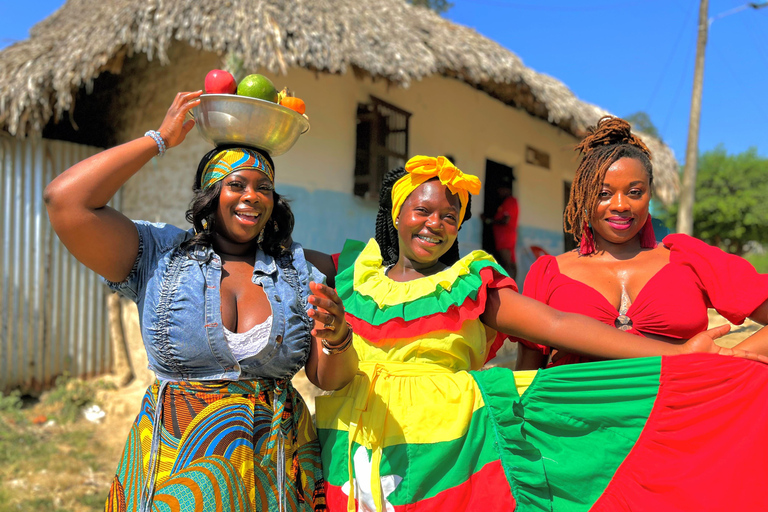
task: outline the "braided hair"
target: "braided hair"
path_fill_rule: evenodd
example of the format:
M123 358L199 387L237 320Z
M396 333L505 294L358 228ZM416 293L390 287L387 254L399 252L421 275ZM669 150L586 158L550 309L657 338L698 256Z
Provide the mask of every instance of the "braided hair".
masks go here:
M638 160L643 166L649 177L649 186L653 185L653 173L650 151L640 138L631 132L631 125L623 119L611 116L605 116L598 121L597 125L588 129L588 134L575 148L583 157L576 171L570 193L570 197L564 213L564 229L566 233L571 233L578 244L584 234L584 226L589 224L591 216L597 205L607 170L613 163L622 158L632 158Z
M399 245L398 232L392 222L392 189L395 183L407 173L404 167L398 167L387 172L383 179L380 192L379 207L376 220L375 239L379 246L385 267L395 264L399 257ZM450 266L460 259L458 238L447 252L440 257L439 261ZM462 224L471 218L471 195L470 195Z
M205 154L199 163L193 186L194 194L187 211L185 217L194 227L195 235L181 244L180 248L191 255L195 246L206 248L211 247L215 230L215 214L218 207L219 197L222 186L222 181L218 181L206 189L202 189L200 182L206 167L210 160L220 152L227 149L246 147L240 144L229 144L219 146ZM260 244L261 249L270 256L277 257L286 251L286 247L289 246L294 225L294 217L288 201L273 190L274 205L272 213L265 227L263 240ZM260 153L274 169L274 164L270 156L265 152L256 148L248 148Z

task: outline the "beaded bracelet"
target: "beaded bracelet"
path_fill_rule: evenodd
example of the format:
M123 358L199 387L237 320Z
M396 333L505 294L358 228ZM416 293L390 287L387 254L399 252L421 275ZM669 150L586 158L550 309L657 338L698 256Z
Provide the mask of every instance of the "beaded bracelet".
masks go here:
M348 350L352 344L353 338L353 330L351 325L346 321L348 328L348 333L345 339L340 343L332 345L325 339L321 339L323 353L327 355L333 355L342 353Z
M149 130L144 135L152 138L156 143L158 147L159 152L158 157L162 157L167 149L166 144L159 131Z

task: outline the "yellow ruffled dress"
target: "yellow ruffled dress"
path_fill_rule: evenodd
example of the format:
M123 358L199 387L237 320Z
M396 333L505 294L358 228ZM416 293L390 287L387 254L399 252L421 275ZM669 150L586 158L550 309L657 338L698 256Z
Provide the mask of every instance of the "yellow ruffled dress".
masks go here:
M407 282L397 282L387 278L378 245L373 239L364 247L348 243L340 257L337 287L355 332L354 345L360 359L360 371L352 383L335 394L317 398L317 424L321 441L328 505L331 510L395 510L416 508L466 510L481 502L488 504L488 491L498 484L508 488L491 435L487 433L486 409L482 394L468 371L483 367L488 346L497 333L488 331L479 318L484 310L488 287L517 287L487 252L475 251L439 273ZM501 501L493 506L515 506L509 492L497 495Z

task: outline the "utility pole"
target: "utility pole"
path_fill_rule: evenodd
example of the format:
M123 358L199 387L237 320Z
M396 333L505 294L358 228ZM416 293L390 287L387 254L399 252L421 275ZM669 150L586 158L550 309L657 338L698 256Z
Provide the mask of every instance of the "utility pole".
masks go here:
M689 124L685 162L677 221L677 232L692 235L693 231L693 207L695 199L695 193L698 153L698 146L705 54L709 26L716 20L746 9L757 9L768 7L768 2L757 3L752 2L723 13L712 18L708 19L708 0L700 0L697 47Z
M695 191L697 168L699 131L706 45L709 25L708 12L708 0L700 0L697 46L689 123L685 163L677 222L677 232L692 235L693 231L693 206L695 198Z

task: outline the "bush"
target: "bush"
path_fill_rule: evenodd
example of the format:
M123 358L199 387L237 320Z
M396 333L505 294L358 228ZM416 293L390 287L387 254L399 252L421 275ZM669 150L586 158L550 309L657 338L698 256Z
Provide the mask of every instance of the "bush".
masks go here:
M57 415L60 422L65 423L76 421L80 416L82 410L95 402L97 391L101 389L110 389L115 387L100 381L84 381L80 379L71 379L67 373L57 378L55 388L46 394L44 398L45 405L55 406L58 411Z
M23 404L20 391L16 390L5 395L0 391L0 413L14 413L18 411L22 408Z
M749 253L745 257L756 269L760 273L768 273L768 253L759 254L757 253Z

